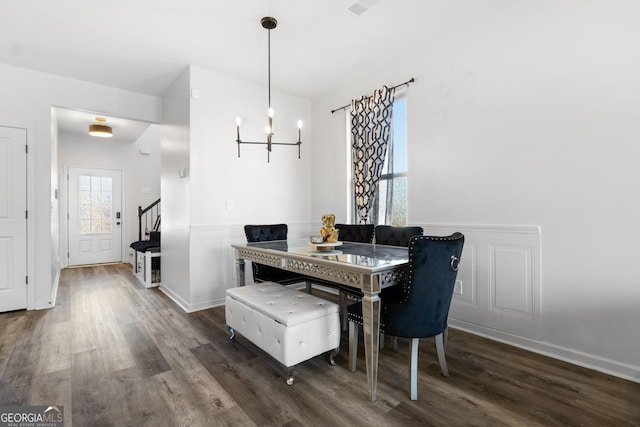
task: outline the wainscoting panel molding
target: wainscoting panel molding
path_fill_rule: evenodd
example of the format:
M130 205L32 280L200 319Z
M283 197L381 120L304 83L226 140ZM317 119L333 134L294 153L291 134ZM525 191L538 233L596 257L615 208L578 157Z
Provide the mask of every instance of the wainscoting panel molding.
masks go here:
M454 292L454 298L456 302L477 306L477 258L478 248L476 243L465 241L465 245L463 249L459 271L457 276L456 285Z
M530 266L532 262L532 252L530 247L510 247L490 245L490 254L491 258L490 267L490 310L512 315L519 316L533 320L535 317L533 311L534 291L533 280Z
M465 326L476 325L484 331L488 330L535 339L541 311L540 303L541 287L540 279L541 239L541 230L539 226L513 226L434 224L418 224L424 228L424 235L446 235L460 230L465 236L465 244L458 274L458 281L454 295L450 315L452 326L457 321L464 322Z

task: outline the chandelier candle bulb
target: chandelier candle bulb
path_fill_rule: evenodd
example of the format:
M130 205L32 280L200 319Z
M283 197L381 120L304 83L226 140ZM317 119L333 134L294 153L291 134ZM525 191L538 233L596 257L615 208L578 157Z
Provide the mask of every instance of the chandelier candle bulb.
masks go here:
M267 135L267 151L270 152L271 152L272 148L272 137L273 133L272 124L272 119L270 116L269 121L269 127L268 125L266 129Z
M240 141L240 132L241 118L239 117L236 118L237 132L237 141Z
M302 124L303 124L301 120L298 120L297 124L298 126L298 143L302 142L301 141L301 132Z

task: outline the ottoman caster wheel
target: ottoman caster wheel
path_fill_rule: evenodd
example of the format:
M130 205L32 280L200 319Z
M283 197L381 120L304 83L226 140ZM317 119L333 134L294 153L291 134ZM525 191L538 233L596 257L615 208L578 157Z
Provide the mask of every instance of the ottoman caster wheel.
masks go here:
M289 368L288 373L287 379L286 380L286 384L290 386L293 385L294 381L293 372L293 368Z
M339 347L338 347L333 350L330 351L329 356L329 362L331 366L336 366L335 357L336 356L338 355L339 351Z

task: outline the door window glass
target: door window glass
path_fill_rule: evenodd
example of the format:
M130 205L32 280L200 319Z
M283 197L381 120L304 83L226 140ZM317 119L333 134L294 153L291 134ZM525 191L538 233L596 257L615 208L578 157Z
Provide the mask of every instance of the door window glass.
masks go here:
M113 206L112 181L111 177L90 176L82 175L79 178L79 230L80 234L112 233L112 228Z

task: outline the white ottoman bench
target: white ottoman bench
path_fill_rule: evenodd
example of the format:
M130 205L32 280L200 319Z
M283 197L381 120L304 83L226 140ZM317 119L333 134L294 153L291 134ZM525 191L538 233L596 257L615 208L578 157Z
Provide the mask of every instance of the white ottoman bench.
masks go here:
M338 305L312 295L271 282L264 282L233 288L226 290L225 312L226 321L231 333L231 340L235 339L235 333L238 332L288 368L287 384L293 385L293 366L325 352L331 351L330 362L335 365L333 359L339 348L341 331Z

